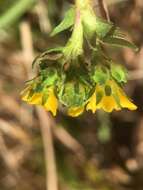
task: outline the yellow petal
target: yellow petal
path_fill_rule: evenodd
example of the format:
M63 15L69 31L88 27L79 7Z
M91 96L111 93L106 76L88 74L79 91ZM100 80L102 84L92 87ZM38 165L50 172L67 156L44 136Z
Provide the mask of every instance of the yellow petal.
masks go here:
M30 104L35 104L40 105L42 102L42 94L40 93L35 93L30 97L29 95L30 91L28 91L22 96L22 100L25 101Z
M50 89L49 93L49 97L47 99L46 104L45 102L44 107L47 111L51 111L53 114L55 116L57 112L58 105L58 101L55 95L54 96L54 92L53 89Z
M120 109L117 104L114 98L115 97L109 96L104 96L97 106L98 109L102 109L101 108L105 111L108 112L112 112L114 108L116 110L120 110Z
M92 110L93 113L95 113L96 109L96 94L94 93L89 99L88 103L86 107L86 110Z
M28 99L28 103L30 104L34 104L38 105L42 104L42 93L34 93L32 97Z
M118 90L118 94L120 101L120 105L124 108L128 108L130 110L136 110L137 108L137 106L130 101L122 90L122 89L119 88Z
M113 82L114 88L116 89L118 97L119 97L121 107L126 108L128 108L130 110L136 110L137 108L137 106L130 101L124 92L117 84L118 83Z
M75 107L73 108L69 108L68 111L68 115L72 117L76 117L83 113L84 109L84 107Z

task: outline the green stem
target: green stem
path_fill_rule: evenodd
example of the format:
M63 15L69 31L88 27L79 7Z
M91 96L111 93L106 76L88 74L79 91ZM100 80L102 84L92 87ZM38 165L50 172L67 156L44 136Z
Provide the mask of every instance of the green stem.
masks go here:
M24 13L32 7L37 0L18 0L13 6L8 9L10 10L7 10L2 16L1 14L0 21L0 29L4 29L7 28L23 15Z

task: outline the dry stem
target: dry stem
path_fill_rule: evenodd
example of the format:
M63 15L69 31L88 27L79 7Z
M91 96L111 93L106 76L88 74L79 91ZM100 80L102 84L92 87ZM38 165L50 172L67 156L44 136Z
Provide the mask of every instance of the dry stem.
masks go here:
M57 180L57 176L55 159L53 143L53 140L51 130L51 121L49 117L46 113L42 108L37 108L37 111L41 126L41 131L43 139L45 155L46 167L47 177L46 181L47 185L47 190L58 190ZM25 63L26 68L27 70L28 76L32 76L31 75L29 67L31 67L31 63L34 58L34 53L32 39L31 29L29 23L26 21L25 21L21 24L20 28L22 45L24 59L26 60Z

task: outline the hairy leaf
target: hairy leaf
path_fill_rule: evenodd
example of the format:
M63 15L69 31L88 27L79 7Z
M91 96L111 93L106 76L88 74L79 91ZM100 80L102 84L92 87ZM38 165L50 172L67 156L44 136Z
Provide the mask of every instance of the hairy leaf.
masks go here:
M51 36L53 36L67 29L73 25L74 24L75 16L75 9L72 7L71 9L66 12L68 13L66 13L64 18L62 22L56 27L55 28L51 34Z
M113 24L113 23L105 21L97 17L96 18L96 24L95 22L96 28L96 33L98 37L102 39L103 38L110 32L114 33L113 32L112 30L115 30L115 28Z
M106 43L110 44L112 46L121 47L125 47L133 49L134 51L138 51L138 47L132 43L128 41L125 39L117 37L109 37L111 36L104 38L103 42L104 41Z

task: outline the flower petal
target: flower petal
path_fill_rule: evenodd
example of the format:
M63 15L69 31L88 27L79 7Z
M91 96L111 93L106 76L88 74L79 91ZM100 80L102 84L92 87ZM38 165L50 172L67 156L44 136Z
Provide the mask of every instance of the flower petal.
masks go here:
M109 96L104 96L101 101L97 106L97 109L101 109L102 107L103 110L107 112L111 112L115 109L116 110L120 110L120 109L117 104L114 98L115 97Z
M68 115L72 117L76 117L83 113L84 109L84 107L75 107L73 108L69 108L68 111Z
M118 90L118 94L120 101L120 105L124 108L128 108L130 110L136 110L137 108L137 106L130 101L127 97L126 94L122 91L123 90L119 88Z
M40 93L34 93L32 97L29 99L28 103L31 104L41 105L42 103L42 94Z
M49 94L49 98L48 96L46 103L45 101L44 107L47 111L51 111L52 112L54 116L56 116L58 105L58 101L55 95L54 96L54 92L53 89L50 89Z
M96 109L96 94L95 93L89 98L88 103L86 107L86 110L92 110L93 113L95 113Z
M30 104L35 104L40 105L42 102L42 94L40 93L34 93L30 98L29 95L30 91L26 91L28 92L23 96L22 95L22 100L28 102Z

